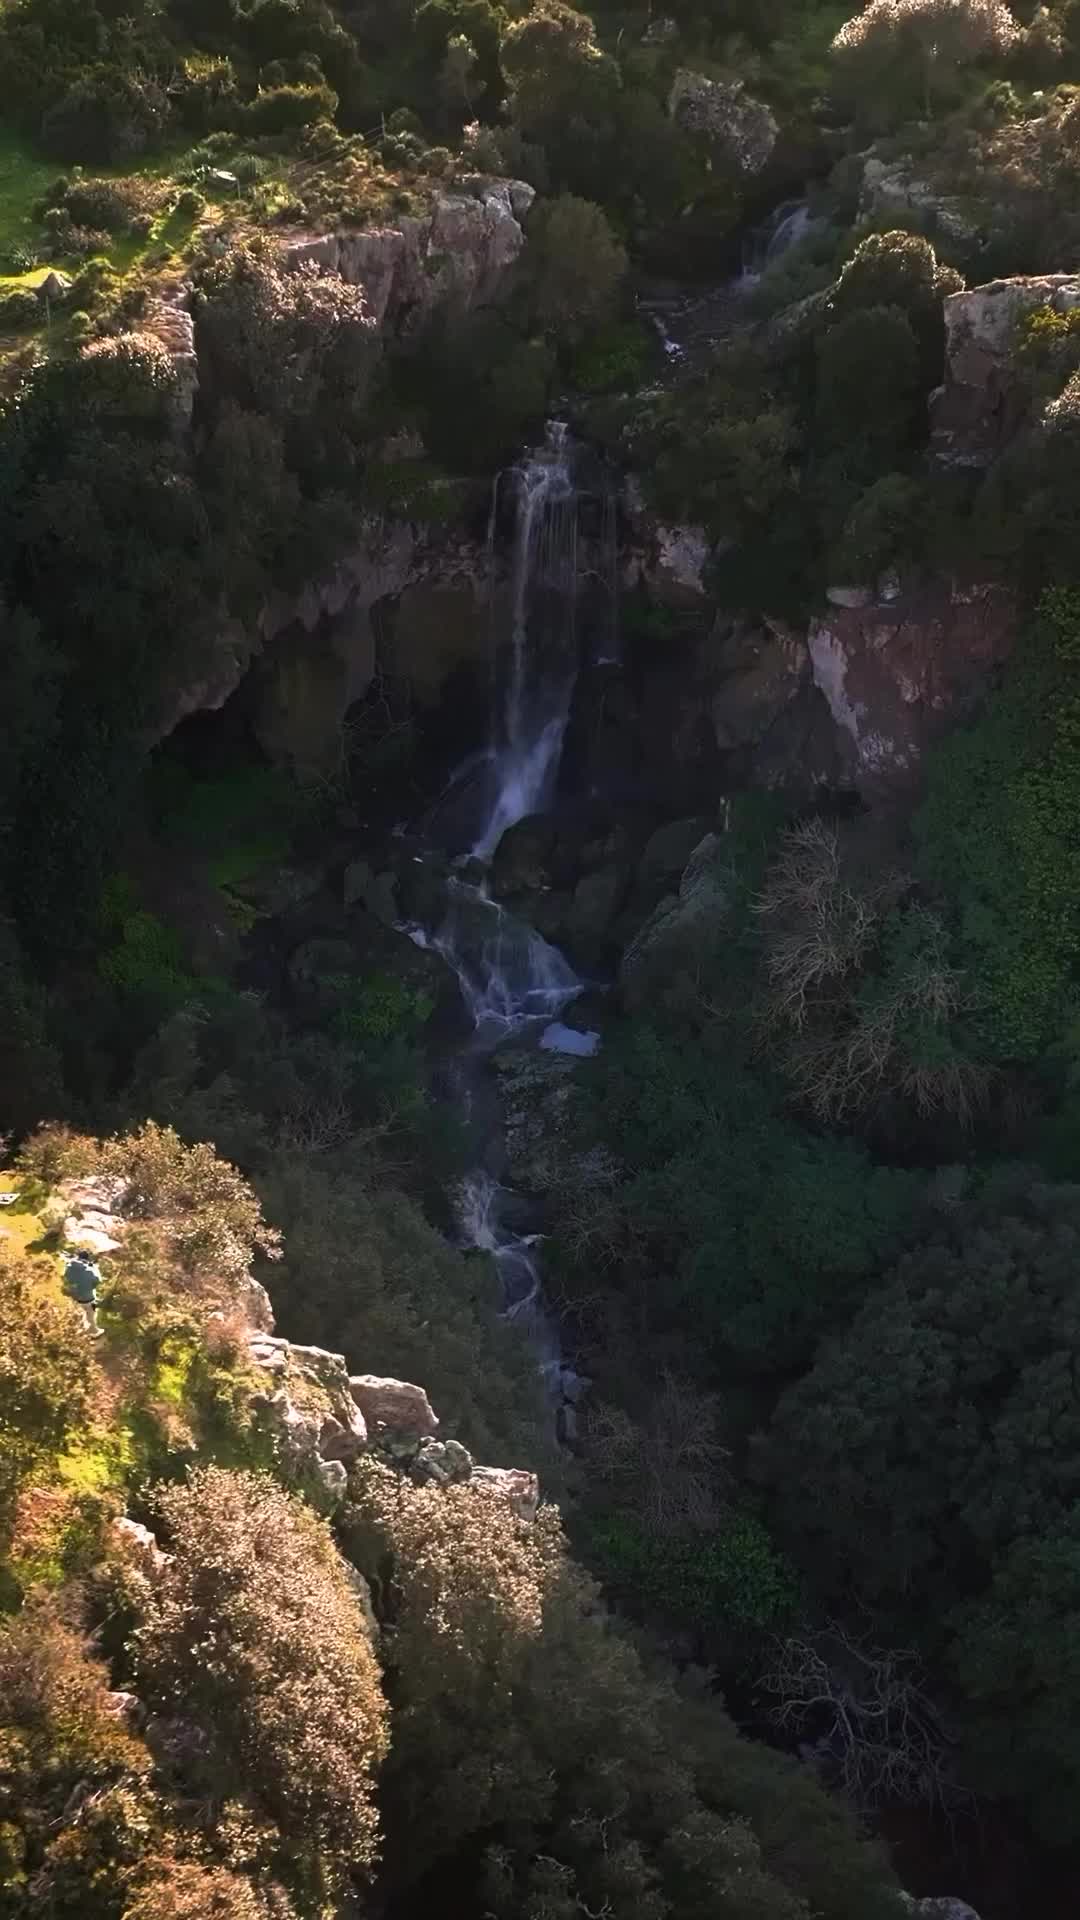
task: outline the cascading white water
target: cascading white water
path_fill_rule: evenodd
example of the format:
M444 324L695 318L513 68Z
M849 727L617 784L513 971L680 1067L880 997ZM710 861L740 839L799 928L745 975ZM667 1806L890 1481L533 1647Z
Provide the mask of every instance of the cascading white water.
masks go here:
M551 422L545 446L520 465L495 479L490 534L494 538L500 492L509 480L515 492L515 528L512 571L509 656L497 678L488 786L490 797L481 831L471 851L476 858L489 861L506 829L546 804L556 775L577 674L576 633L578 504L564 423Z
M763 273L803 239L815 224L807 201L787 201L776 208L768 220L749 234L744 248L742 269L737 284L741 291L752 292L760 283Z
M489 862L506 830L549 800L557 776L578 668L575 616L578 587L578 503L565 427L551 423L545 447L496 479L488 531L492 565L506 486L513 486L515 514L508 635L492 634L495 676L492 742L485 764L486 780L482 829L467 854L452 844L447 850L461 858ZM457 980L474 1031L453 1068L458 1098L470 1105L484 1058L508 1040L523 1045L532 1029L542 1047L582 1055L594 1052L600 1037L564 1027L557 1017L583 989L583 983L555 948L490 897L484 884L456 875L446 879L442 918L437 925L408 924L402 928L417 945L440 953ZM505 1315L524 1326L557 1412L557 1427L572 1430L572 1402L583 1382L562 1361L557 1324L546 1311L532 1235L520 1233L513 1223L515 1197L484 1164L463 1179L454 1198L462 1245L490 1253L500 1279ZM610 574L610 629L603 644L617 646L617 562L614 500L602 528L604 577Z
M433 934L413 925L405 929L416 944L440 953L455 974L475 1031L474 1047L483 1051L536 1020L551 1022L582 989L582 982L555 948L526 923L509 914L479 886L453 878L448 882L445 918Z

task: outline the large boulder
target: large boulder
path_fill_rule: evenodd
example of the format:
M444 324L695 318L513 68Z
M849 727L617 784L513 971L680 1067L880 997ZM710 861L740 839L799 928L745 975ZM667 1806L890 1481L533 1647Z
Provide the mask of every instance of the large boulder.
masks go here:
M524 1469L497 1468L477 1466L472 1469L471 1483L501 1499L507 1500L519 1518L529 1521L534 1519L538 1510L540 1497L539 1483L536 1474Z
M741 176L752 178L766 167L776 143L780 127L769 108L746 92L743 82L719 82L691 69L680 69L675 76L667 102L671 116L684 131L706 138L715 151Z
M504 832L494 853L491 870L491 888L497 898L505 899L549 890L553 884L553 867L558 837L557 825L547 814L526 815Z
M869 607L833 608L810 623L808 645L815 683L827 702L838 731L850 744L853 783L866 792L905 785L917 774L926 746L980 694L991 670L1010 653L1015 633L1015 605L1006 590L992 585L938 586Z
M440 1425L423 1387L391 1378L364 1374L350 1376L348 1384L353 1398L373 1435L398 1434L421 1438L433 1437Z
M1029 405L1028 389L1017 368L1015 357L1020 322L1040 306L1064 314L1080 306L1080 274L1061 274L1003 279L949 297L944 304L946 332L945 382L931 400L932 450L943 466L980 469L989 466L1023 424Z

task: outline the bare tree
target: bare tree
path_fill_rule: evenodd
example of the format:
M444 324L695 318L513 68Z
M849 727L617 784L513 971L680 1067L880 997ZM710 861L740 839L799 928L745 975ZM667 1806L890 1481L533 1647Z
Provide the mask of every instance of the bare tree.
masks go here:
M670 1539L689 1529L704 1531L716 1526L729 1482L728 1453L718 1438L719 1402L677 1375L665 1371L662 1384L643 1417L632 1419L624 1410L600 1404L589 1414L588 1457L591 1473L626 1495L651 1533Z
M837 827L817 817L799 823L783 835L779 852L754 908L765 923L765 964L773 989L769 1005L770 1016L799 1029L806 1022L810 994L858 970L878 932L884 900L897 883L891 875L872 887L854 886L844 874Z
M923 1687L917 1657L911 1650L881 1649L857 1640L844 1628L831 1622L825 1630L777 1640L772 1661L759 1683L779 1700L771 1717L789 1735L806 1735L814 1765L859 1808L866 1809L892 1804L954 1807L968 1796L953 1778L951 1758L954 1741L938 1708Z

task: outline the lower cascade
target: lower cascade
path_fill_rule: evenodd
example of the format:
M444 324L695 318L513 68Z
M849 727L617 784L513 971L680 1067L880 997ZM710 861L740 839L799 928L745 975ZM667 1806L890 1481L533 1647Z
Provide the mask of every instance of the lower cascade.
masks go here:
M441 920L436 925L408 924L403 929L417 945L440 954L456 977L473 1029L448 1076L465 1114L473 1112L475 1087L496 1048L534 1034L540 1048L584 1057L596 1051L600 1036L564 1025L559 1017L586 985L557 949L488 895L485 872L504 833L527 815L542 810L553 797L578 669L576 618L579 582L577 542L578 493L574 483L572 450L562 423L552 422L544 446L495 480L491 519L492 552L504 489L513 489L514 525L508 634L493 613L493 707L490 744L482 766L480 831L471 842L440 847L469 871L447 879ZM485 1144L482 1162L461 1181L454 1199L461 1243L492 1256L501 1284L504 1314L525 1326L557 1413L560 1432L572 1430L572 1404L583 1382L563 1361L557 1327L544 1306L536 1250L538 1234L516 1230L523 1203L497 1176L503 1145L498 1136ZM432 839L453 810L436 809L430 830ZM475 774L475 760L462 771L459 782ZM460 841L459 825L444 837Z

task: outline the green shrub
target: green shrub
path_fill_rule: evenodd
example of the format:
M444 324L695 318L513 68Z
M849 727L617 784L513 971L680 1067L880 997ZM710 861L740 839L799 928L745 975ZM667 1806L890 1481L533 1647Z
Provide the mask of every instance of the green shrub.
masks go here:
M972 729L958 733L935 750L928 765L928 799L918 822L923 874L940 891L956 930L957 950L978 986L981 1004L971 1017L992 1057L1026 1060L1038 1058L1061 1030L1072 1006L1080 947L1080 698L1076 691L1076 667L1080 652L1080 605L1073 594L1055 590L1043 597L1039 616L1015 660L1010 681Z
M1046 1188L1016 1169L1004 1180L1014 1191L944 1212L933 1239L903 1260L892 1277L872 1293L851 1325L822 1346L811 1372L784 1395L757 1461L773 1492L782 1533L826 1597L856 1597L901 1645L910 1634L929 1659L946 1663L964 1688L965 1769L988 1788L1018 1800L1058 1839L1074 1839L1080 1758L1076 1737L1078 1686L1075 1662L1064 1654L1080 1612L1080 1561L1076 1531L1080 1409L1071 1342L1079 1311L1080 1188Z
M224 56L195 55L184 60L170 87L170 96L184 125L196 132L208 132L230 128L238 116L239 92L232 60Z
M817 343L817 386L816 409L819 432L827 445L851 449L858 455L879 465L903 450L912 436L914 404L919 381L918 348L914 332L905 314L896 306L878 306L854 310L828 327Z
M244 110L244 120L247 127L257 135L279 134L299 130L323 119L333 120L338 106L338 97L328 85L286 84L260 91Z
M115 233L128 227L134 216L149 210L158 196L155 188L147 181L135 177L129 180L80 178L68 184L62 204L73 221L80 226L102 228Z
M83 73L43 116L42 137L47 148L62 159L92 163L116 163L154 147L163 139L169 116L169 100L157 81L137 68L98 65Z
M280 1830L282 1871L309 1889L316 1910L373 1866L377 1842L376 1779L387 1748L387 1710L368 1628L347 1569L327 1529L304 1505L259 1475L204 1468L184 1487L165 1488L157 1497L173 1556L158 1583L145 1594L144 1617L134 1639L140 1681L163 1710L180 1697L188 1713L221 1747L256 1805L269 1814ZM191 1659L193 1637L201 1656Z
M8 290L0 289L0 330L23 331L38 324L43 316L43 307L32 288L15 288Z
M657 1610L665 1619L684 1620L699 1628L718 1630L722 1634L767 1633L780 1630L793 1616L799 1590L793 1570L774 1545L762 1524L749 1513L732 1513L716 1531L672 1539L652 1536L634 1516L620 1513L590 1530L590 1547L604 1576L613 1584L617 1596L626 1593L637 1606Z
M628 264L627 255L600 206L567 194L542 204L530 219L526 265L531 284L533 304L540 324L558 339L576 343L611 312Z
M605 393L615 391L636 391L643 381L654 345L643 326L636 321L609 327L588 342L575 354L571 375L575 385L587 393Z
M925 486L907 475L896 472L884 475L862 494L850 511L830 562L830 572L838 581L873 582L884 571L894 569L901 573L924 556L929 536L930 503Z

